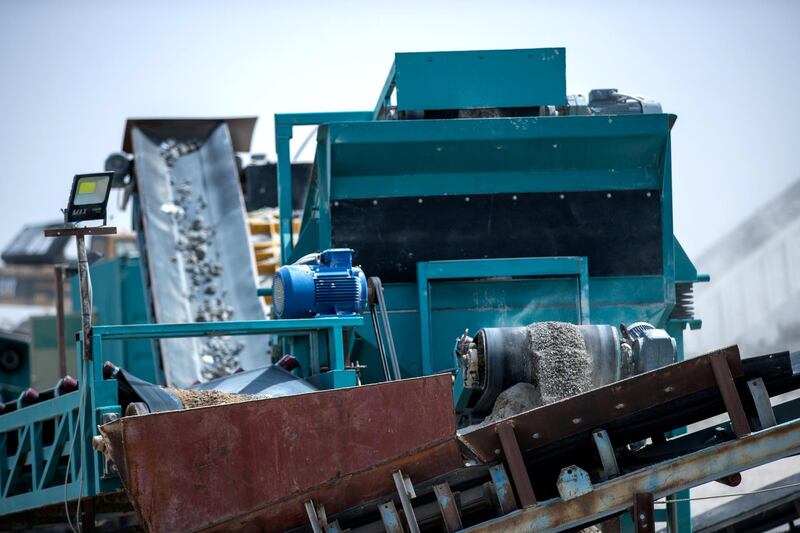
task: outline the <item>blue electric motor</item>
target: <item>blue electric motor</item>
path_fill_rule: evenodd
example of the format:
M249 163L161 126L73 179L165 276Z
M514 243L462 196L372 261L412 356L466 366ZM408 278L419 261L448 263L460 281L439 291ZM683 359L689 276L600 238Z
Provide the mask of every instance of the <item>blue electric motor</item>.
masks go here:
M302 258L292 265L283 265L273 277L272 295L273 299L272 310L277 318L304 318L325 315L356 314L363 311L367 303L367 282L363 271L358 267L352 266L352 256L353 250L344 248L326 250L318 254L311 254Z

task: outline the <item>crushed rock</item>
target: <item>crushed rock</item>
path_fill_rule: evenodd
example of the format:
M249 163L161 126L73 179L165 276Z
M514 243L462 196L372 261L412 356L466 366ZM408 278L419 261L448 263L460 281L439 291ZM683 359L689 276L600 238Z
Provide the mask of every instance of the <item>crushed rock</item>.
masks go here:
M591 388L592 360L586 349L584 338L578 327L570 323L558 322L542 322L529 325L528 332L531 352L535 361L543 405L548 404L586 391Z
M485 419L484 423L490 423L498 421L542 405L541 395L537 387L531 384L522 382L524 383L518 383L505 390L498 395L490 415Z
M193 191L195 180L178 172L176 164L180 158L202 149L203 142L198 139L181 140L167 139L159 147L161 157L166 166L173 197L170 201L162 205L162 211L171 215L177 233L176 244L176 255L170 259L183 269L186 282L185 295L195 322L228 321L234 318L234 309L229 303L223 281L223 265L220 260L219 246L225 244L218 241L213 225L209 220L208 203L202 192ZM207 380L232 374L239 366L239 356L246 346L242 341L229 337L213 337L201 341L200 358L202 379Z
M539 378L537 385L526 383L518 383L502 392L496 400L491 413L483 423L492 423L534 408L554 402L590 390L592 381L592 360L586 349L584 338L578 327L570 323L558 322L540 322L527 325L530 355L534 360L535 375Z
M180 399L185 409L193 408L236 403L267 398L265 396L229 393L213 390L189 390L185 389L169 388L168 390Z

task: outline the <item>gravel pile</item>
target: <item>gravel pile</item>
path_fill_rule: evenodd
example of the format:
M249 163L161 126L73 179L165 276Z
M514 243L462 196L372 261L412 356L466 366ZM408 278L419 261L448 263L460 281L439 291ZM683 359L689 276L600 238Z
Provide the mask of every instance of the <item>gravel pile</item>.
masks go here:
M542 405L541 395L537 387L528 383L517 383L499 394L496 400L491 413L484 421L486 424L495 422Z
M169 391L180 399L185 409L235 403L266 398L263 396L258 396L243 394L235 394L212 390L189 390L185 389L169 388Z
M529 341L529 356L533 358L538 380L536 384L518 383L502 392L496 400L491 413L483 423L492 423L534 408L551 403L590 390L591 386L592 366L591 356L587 352L583 336L578 327L570 323L556 322L531 323L527 328Z
M587 352L583 336L578 327L570 323L556 322L542 322L529 325L528 331L531 353L538 368L539 385L543 404L548 404L586 391L591 388L592 360Z

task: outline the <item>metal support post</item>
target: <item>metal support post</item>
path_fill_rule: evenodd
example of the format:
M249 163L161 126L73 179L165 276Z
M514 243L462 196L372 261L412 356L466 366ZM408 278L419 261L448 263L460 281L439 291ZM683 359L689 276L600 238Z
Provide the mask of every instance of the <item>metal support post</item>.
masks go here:
M462 522L458 507L454 496L447 482L433 486L439 508L442 515L446 531L449 533L457 531L463 528Z
M313 533L323 533L321 522L320 518L317 513L317 509L312 500L309 500L304 503L304 505Z
M56 285L56 315L57 337L57 350L59 361L59 377L67 376L66 350L65 343L65 326L64 321L65 317L64 302L64 283L65 265L59 264L54 266L54 270Z
M719 351L710 355L710 361L713 373L721 394L731 422L731 425L738 438L751 433L750 426L732 376L724 351Z
M277 183L279 206L280 236L281 248L281 264L286 264L289 260L293 248L292 227L292 190L290 142L292 138L292 126L275 125L277 160Z
M602 464L603 471L600 478L605 481L620 474L613 446L607 432L601 428L592 432L593 440Z
M635 494L633 515L635 528L634 529L636 533L651 533L655 531L654 508L654 500L653 493L639 493Z
M502 463L499 463L489 469L496 498L499 505L500 514L504 515L510 513L518 508L516 502L510 480Z
M777 425L776 417L772 408L770 397L765 385L763 379L759 377L748 381L747 384L754 402L761 427L762 430Z
M91 361L93 357L91 327L92 329L92 294L90 277L88 263L88 259L85 246L85 238L83 234L76 234L78 265L80 300L81 319L83 338L83 350L82 357L84 361Z
M416 496L413 485L408 477L404 475L399 470L393 473L393 477L403 509L408 527L410 533L420 533L420 531L410 499Z
M81 533L94 533L96 530L96 515L94 505L94 500L91 498L86 498L82 505L81 520Z
M379 510L385 531L388 533L404 533L404 529L401 522L399 515L393 501L389 501L379 506Z
M502 450L509 468L520 503L523 508L536 505L537 501L532 487L530 479L525 468L524 461L513 428L513 422L508 421L497 425L496 428Z

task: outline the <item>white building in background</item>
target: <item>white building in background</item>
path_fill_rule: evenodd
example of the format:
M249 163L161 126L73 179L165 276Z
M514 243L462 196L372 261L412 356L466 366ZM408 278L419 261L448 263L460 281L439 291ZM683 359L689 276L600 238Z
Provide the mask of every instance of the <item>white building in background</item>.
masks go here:
M717 242L694 261L699 272L711 274L711 283L695 284L695 315L703 321L702 329L686 334L686 356L697 355L732 344L738 344L744 357L786 350L800 350L800 179Z

